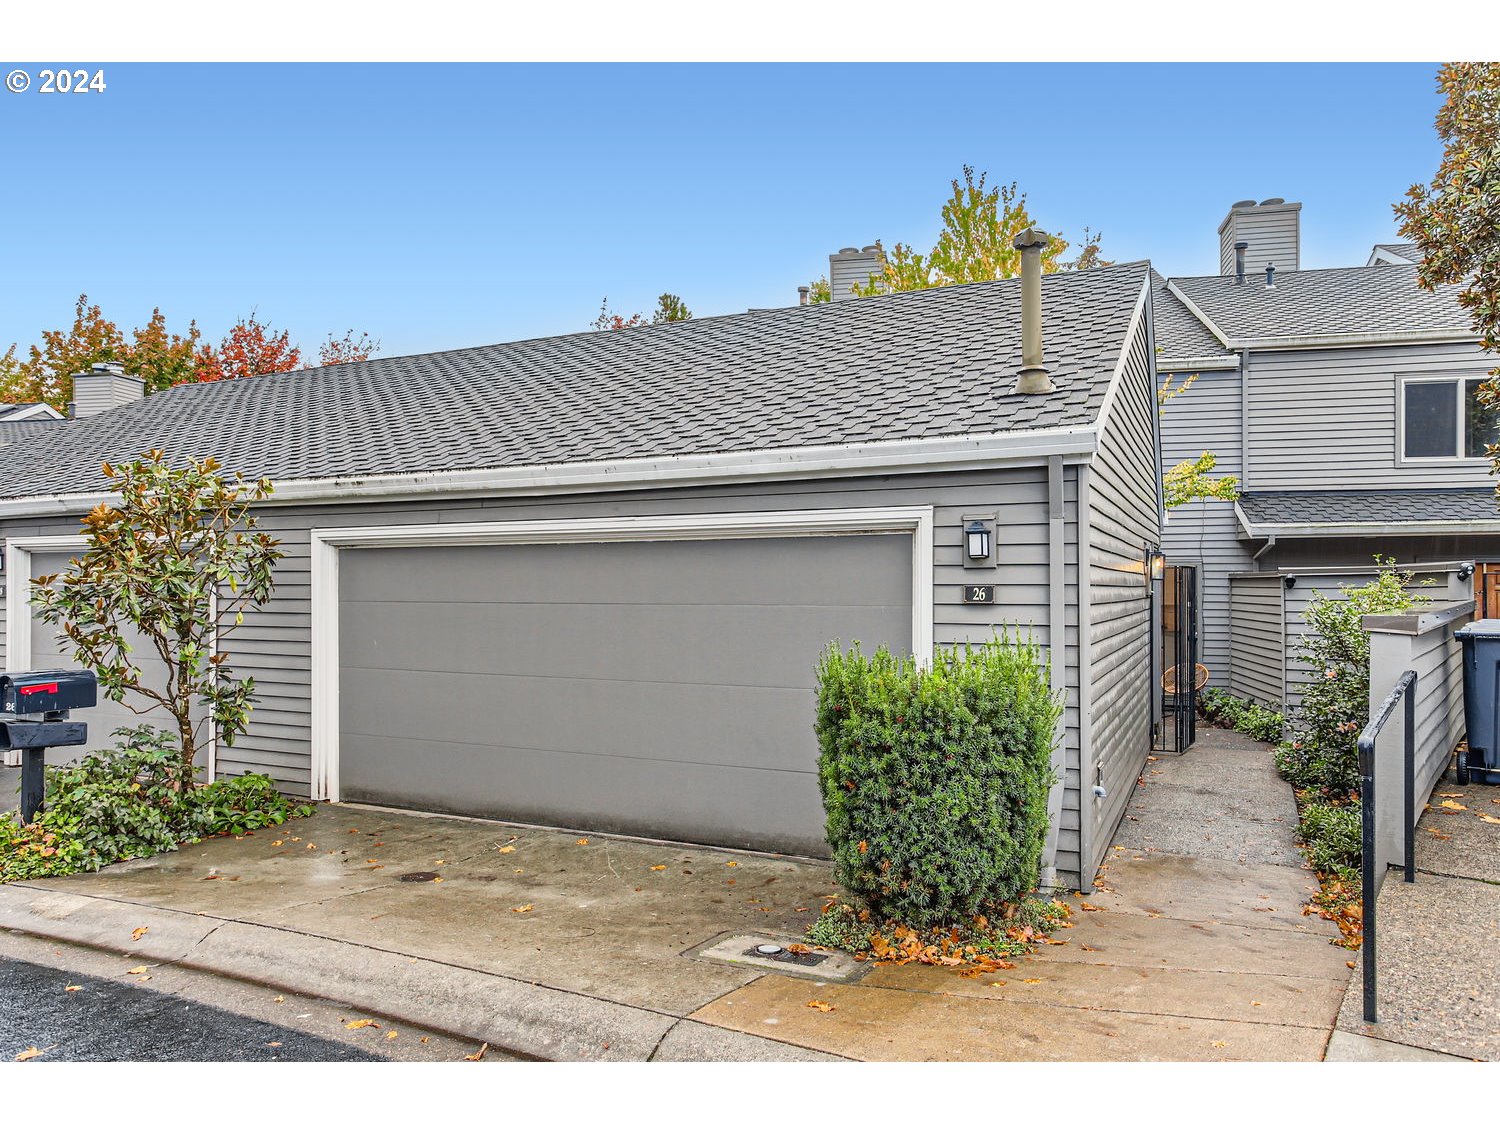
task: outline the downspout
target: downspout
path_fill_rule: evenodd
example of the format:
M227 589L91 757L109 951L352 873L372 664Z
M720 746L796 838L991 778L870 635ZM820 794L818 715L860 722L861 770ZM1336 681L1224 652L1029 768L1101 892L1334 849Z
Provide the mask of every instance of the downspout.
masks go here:
M1240 492L1249 490L1251 475L1250 417L1250 373L1251 351L1247 348L1240 351L1240 361L1241 459Z
M1252 557L1252 562L1258 562L1262 556L1275 547L1277 543L1277 536L1273 534L1268 537L1266 542Z
M1065 698L1067 670L1066 619L1066 535L1063 458L1059 455L1048 457L1048 566L1049 600L1048 620L1050 687L1054 697ZM1051 764L1056 778L1048 793L1049 828L1043 860L1042 882L1044 886L1058 887L1057 858L1066 786L1066 720L1064 715L1063 727L1052 749Z
M1079 773L1077 798L1079 817L1079 889L1082 894L1091 895L1098 864L1093 853L1094 840L1095 800L1093 793L1095 770L1092 745L1091 620L1090 573L1091 530L1090 465L1083 464L1078 467L1077 530L1078 552L1078 644Z

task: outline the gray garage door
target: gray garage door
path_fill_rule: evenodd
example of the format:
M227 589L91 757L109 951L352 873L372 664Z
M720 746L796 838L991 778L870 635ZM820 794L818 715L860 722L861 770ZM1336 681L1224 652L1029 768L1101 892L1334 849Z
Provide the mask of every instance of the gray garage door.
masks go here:
M47 751L47 761L54 764L70 761L89 751L114 744L113 731L119 727L149 724L171 730L173 725L161 709L148 716L139 715L124 704L105 699L101 691L98 707L76 712L74 717L88 723L89 741L83 748L62 748ZM59 636L60 628L33 617L31 667L36 670L77 667L70 654L70 646ZM132 634L132 661L142 671L142 683L164 690L167 669L146 642ZM68 568L73 552L32 554L32 576L61 573ZM146 707L149 701L130 694L127 699L140 708Z
M831 638L909 652L911 629L911 538L909 533L721 541L343 549L340 564L340 788L344 800L802 854L825 854L813 734L815 661Z

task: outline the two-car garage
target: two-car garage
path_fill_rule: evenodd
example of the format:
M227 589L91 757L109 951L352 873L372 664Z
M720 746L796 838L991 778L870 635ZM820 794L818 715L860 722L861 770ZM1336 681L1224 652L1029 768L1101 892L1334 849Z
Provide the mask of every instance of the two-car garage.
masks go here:
M337 667L335 726L323 732L337 743L325 760L330 792L341 800L802 854L825 853L813 731L815 662L830 640L909 652L931 642L914 634L914 602L930 596L929 558L930 510L893 509L855 514L805 513L697 529L629 521L603 528L543 528L499 525L471 535L453 529L335 532L323 535L323 597L337 602L336 620L315 611L315 625L336 633L336 644L315 645L315 699L319 651Z

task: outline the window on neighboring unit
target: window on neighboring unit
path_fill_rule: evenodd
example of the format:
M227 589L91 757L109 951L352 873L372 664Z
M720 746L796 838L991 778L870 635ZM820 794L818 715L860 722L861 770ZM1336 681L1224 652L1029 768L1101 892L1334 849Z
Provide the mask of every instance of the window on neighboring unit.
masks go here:
M1500 412L1479 402L1477 391L1483 380L1471 379L1412 379L1404 382L1402 406L1403 428L1403 456L1408 459L1439 458L1484 458L1487 445L1500 443Z

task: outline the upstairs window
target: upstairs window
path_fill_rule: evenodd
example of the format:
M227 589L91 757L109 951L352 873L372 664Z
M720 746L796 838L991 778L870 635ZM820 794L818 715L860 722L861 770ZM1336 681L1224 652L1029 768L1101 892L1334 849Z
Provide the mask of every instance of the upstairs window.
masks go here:
M1403 458L1408 459L1484 459L1487 445L1500 443L1500 412L1481 404L1476 394L1482 379L1414 379L1403 382L1402 415Z

